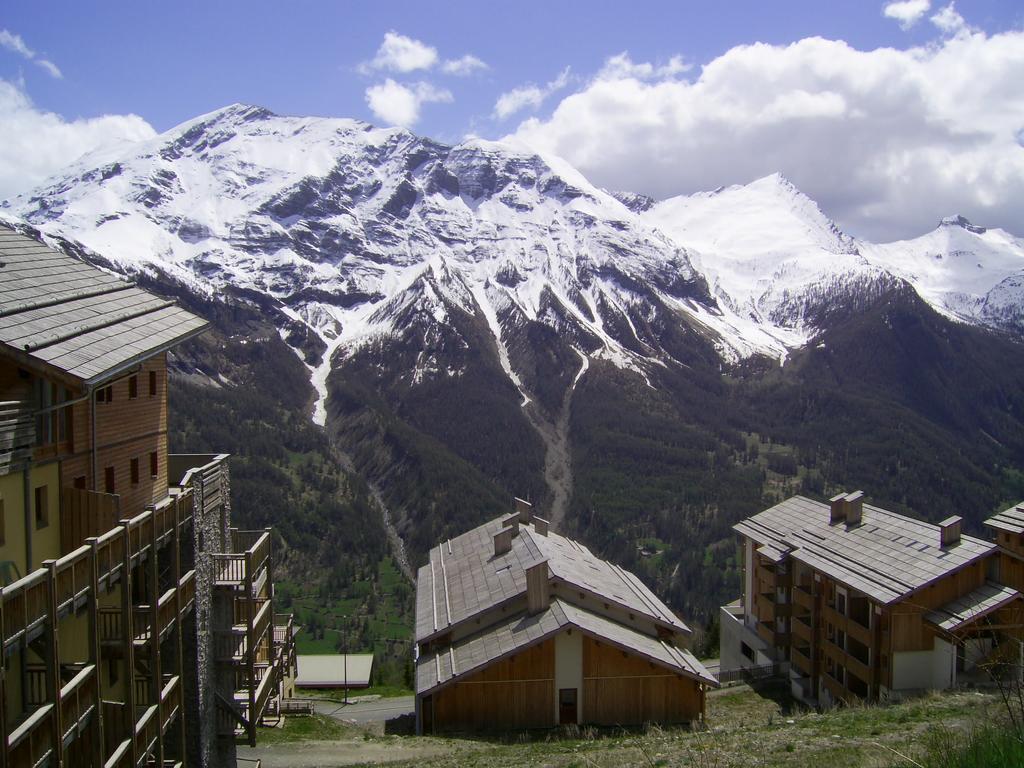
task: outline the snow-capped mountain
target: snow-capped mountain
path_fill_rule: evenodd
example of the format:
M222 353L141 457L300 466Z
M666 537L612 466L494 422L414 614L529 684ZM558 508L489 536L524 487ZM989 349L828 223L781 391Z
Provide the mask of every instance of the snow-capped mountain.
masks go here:
M862 251L869 260L913 285L915 289L933 308L957 320L999 328L1018 333L1024 330L1024 240L999 229L987 229L973 225L961 215L943 219L936 229L915 239L884 244L863 244Z
M280 117L260 108L236 105L185 123L151 140L84 157L61 178L3 204L3 210L48 234L76 240L119 270L166 276L212 298L228 288L270 296L281 314L282 337L297 326L307 326L322 342L322 355L303 353L321 397L315 416L323 424L327 377L332 367L370 341L417 328L424 339L455 332L454 312L486 327L503 370L527 403L531 398L515 349L522 351L524 330L536 322L553 330L579 355L575 382L594 358L641 374L680 359L665 330L682 325L733 361L757 353L781 357L806 343L838 316L897 284L908 283L936 309L959 320L1020 331L1024 299L1024 241L953 219L917 240L881 245L860 242L845 234L786 179L776 174L742 186L656 202L641 195L601 191L565 162L505 144L471 140L451 148L400 129L380 129L354 120ZM428 344L409 380L461 373L431 356Z

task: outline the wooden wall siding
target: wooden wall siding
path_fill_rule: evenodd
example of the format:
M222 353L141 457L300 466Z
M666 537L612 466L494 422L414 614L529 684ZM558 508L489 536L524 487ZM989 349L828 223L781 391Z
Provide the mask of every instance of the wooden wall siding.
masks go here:
M696 720L701 716L701 693L696 682L673 673L644 659L626 653L614 646L584 636L583 643L583 717L585 722L602 725L629 724L641 724L648 721L669 723Z
M1019 591L1024 590L1024 562L1016 557L1006 553L1002 553L1000 561L1000 582Z
M511 730L554 726L554 640L548 640L508 659L502 660L479 672L434 694L433 699L434 731L489 730Z
M98 537L116 526L121 517L119 496L66 487L61 490L61 514L60 519L61 551L66 554L81 546L87 537Z
M61 482L64 487L74 487L75 479L84 476L87 489L105 492L105 468L114 467L115 493L121 497L122 516L132 516L166 496L168 491L167 466L167 378L165 353L145 361L137 376L137 397L129 400L129 381L127 377L112 384L113 401L95 403L97 455L95 485L91 458L92 436L90 425L90 405L87 401L73 407L74 453L62 462ZM149 394L149 371L156 372L157 389L154 397ZM132 483L131 463L134 458L139 462L138 483ZM157 475L153 477L150 470L150 455L153 451L157 454Z

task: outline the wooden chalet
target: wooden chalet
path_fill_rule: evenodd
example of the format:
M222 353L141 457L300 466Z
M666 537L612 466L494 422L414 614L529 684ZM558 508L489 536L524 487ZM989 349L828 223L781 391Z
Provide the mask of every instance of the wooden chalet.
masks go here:
M533 514L529 504L518 499L516 513L494 520L431 549L429 563L418 569L416 605L416 706L418 731L427 733L458 730L509 730L552 727L561 724L633 725L648 722L674 723L702 720L706 689L718 683L686 647L691 630L658 598L636 576L592 554L587 548L550 530L547 522Z
M232 530L227 455L167 455L167 350L205 330L206 322L177 306L0 225L0 637L4 675L0 676L0 766L233 766L236 739L254 743L256 727L294 665L291 617L273 615L270 532Z
M946 688L987 675L996 662L1020 658L1024 612L1019 579L1008 579L1007 560L1021 557L994 543L961 534L961 519L955 516L935 525L864 504L862 492L836 495L828 504L797 496L738 523L744 562L742 599L721 609L721 674L744 670L754 672L768 668L788 675L794 695L811 704L898 697L909 692Z

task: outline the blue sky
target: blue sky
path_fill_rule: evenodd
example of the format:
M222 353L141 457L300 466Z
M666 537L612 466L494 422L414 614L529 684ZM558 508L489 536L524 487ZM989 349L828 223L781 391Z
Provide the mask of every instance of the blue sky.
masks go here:
M950 70L988 67L993 55L1005 64L996 74L980 70L978 76L1011 81L1020 73L1017 49L1024 24L1024 5L1017 0L865 2L563 2L471 3L209 2L141 3L137 2L67 3L7 0L0 15L0 81L8 87L7 101L0 97L0 140L31 123L4 124L3 112L60 122L66 149L49 163L58 167L75 148L72 128L81 126L85 149L102 134L139 139L147 128L122 116L135 115L156 132L233 102L257 103L281 114L355 117L379 124L398 123L448 143L472 133L494 139L511 134L541 149L562 154L599 183L665 196L744 181L780 169L850 227L882 237L908 233L960 201L952 193L908 217L902 228L889 222L874 228L870 202L879 180L843 194L839 178L812 169L878 129L932 134L929 126L951 122L948 114L926 114L888 126L893 105L865 103L857 69L888 66L884 49L906 53L902 63L879 81L917 78L918 58L931 56L935 65L923 75L938 84ZM786 114L790 125L749 134L748 124L695 126L680 113L704 111L707 98L718 104L738 83L705 84L708 64L724 70L741 62L743 48L761 42L764 65L745 63L756 74L780 71L779 80L761 83L761 90L779 88L780 100L757 108ZM1016 165L1005 179L956 208L1005 226L1021 209L1008 195L1021 190ZM997 91L981 109L1002 111L999 146L1015 164L1024 138L1005 142L1006 132L1024 131L1024 109L1018 122L1012 113L1019 103ZM829 103L842 100L847 118L867 113L877 124L851 138L819 121L837 118ZM0 197L38 180L49 159L21 172L12 158L5 179L0 171ZM821 157L774 151L777 144L805 132ZM698 130L737 133L734 145L709 148ZM818 36L871 59L819 51L806 41ZM883 161L865 154L865 164L879 164L878 178L894 175L902 149ZM941 153L956 152L963 125L953 135L937 139ZM849 70L837 87L831 61L848 59ZM937 87L914 95L924 106L939 99ZM678 100L675 116L667 118L657 100ZM815 82L794 84L794 74L817 69ZM951 191L972 177L966 171L948 182ZM976 162L999 160L987 144ZM637 129L643 123L662 126L658 136ZM699 155L713 150L722 154L714 164ZM910 191L887 189L881 202ZM620 158L623 142L637 149ZM935 185L922 175L921 191ZM593 129L580 136L579 120Z

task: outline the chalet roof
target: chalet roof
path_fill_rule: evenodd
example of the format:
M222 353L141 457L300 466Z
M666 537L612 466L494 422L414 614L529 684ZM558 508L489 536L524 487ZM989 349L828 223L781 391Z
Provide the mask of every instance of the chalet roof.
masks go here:
M301 654L296 656L297 670L296 685L304 687L341 687L347 685L353 687L364 687L370 684L374 655L369 654L309 654Z
M984 521L984 525L1011 533L1019 534L1024 533L1024 501L990 517Z
M50 248L0 224L0 348L27 366L41 367L88 386L102 383L144 360L203 331L208 326L204 320L121 279Z
M830 522L830 506L801 496L796 496L736 524L733 529L756 542L759 552L776 562L789 556L884 604L892 603L944 576L958 570L993 551L996 545L969 536L961 536L959 543L942 548L939 526L910 518L874 506L864 505L860 524L849 525L844 521Z
M416 640L421 640L526 592L526 569L543 561L544 557L531 538L516 536L509 553L494 556L493 536L502 529L502 518L498 518L432 548L429 563L419 568L417 581Z
M953 632L1007 605L1022 596L1018 591L988 580L986 583L974 590L925 615L926 620L948 632Z
M548 609L534 615L521 614L507 618L442 649L422 654L417 661L416 694L423 695L474 673L495 662L539 643L567 628L574 628L601 641L614 645L677 673L713 686L718 686L717 680L689 651L672 646L658 639L588 611L559 598L553 598Z
M503 529L503 518L498 518L431 549L429 563L418 569L416 639L421 641L526 593L526 569L546 561L551 576L617 605L681 632L689 633L690 629L634 575L596 556L585 546L553 532L540 534L528 524L520 525L509 552L495 557L493 536Z

